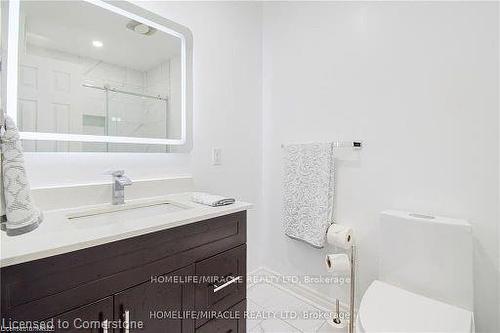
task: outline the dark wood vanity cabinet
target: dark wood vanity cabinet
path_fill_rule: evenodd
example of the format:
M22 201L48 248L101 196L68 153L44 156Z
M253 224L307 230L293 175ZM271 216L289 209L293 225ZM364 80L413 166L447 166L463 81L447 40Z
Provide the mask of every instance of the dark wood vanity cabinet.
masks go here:
M98 301L69 311L54 317L46 321L47 329L40 329L40 331L66 332L70 333L79 332L90 332L95 333L102 332L102 323L105 323L106 318L112 318L113 312L113 297L108 297ZM95 323L98 325L94 325L87 328L81 327L86 323ZM66 322L68 325L66 328Z
M183 319L181 314L185 312L194 310L193 303L193 293L194 287L193 283L189 283L189 277L194 275L194 264L190 266L168 274L164 275L161 281L149 281L116 294L114 297L114 318L118 318L125 322L129 322L130 330L133 331L137 330L147 332L193 332L193 320L189 318ZM168 278L179 279L179 282L168 282ZM135 328L137 323L142 323L144 330L139 327Z
M1 268L1 314L4 324L16 321L25 321L39 325L44 322L49 327L38 331L73 332L142 332L161 333L217 332L230 333L245 332L246 283L246 211L232 214L63 254Z

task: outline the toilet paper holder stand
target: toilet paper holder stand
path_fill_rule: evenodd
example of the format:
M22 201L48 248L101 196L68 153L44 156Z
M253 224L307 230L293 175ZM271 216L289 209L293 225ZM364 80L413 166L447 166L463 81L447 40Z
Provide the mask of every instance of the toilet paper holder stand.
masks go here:
M349 318L348 333L354 333L355 310L355 306L356 276L356 249L355 245L351 245L350 262L351 260L350 279L350 292L349 303L350 301L349 308Z
M355 245L351 245L350 250L350 278L349 301L349 314L348 329L348 333L354 333L355 309L355 303L356 281L356 249ZM332 324L340 324L340 302L338 298L336 300L336 305L334 318L332 320Z

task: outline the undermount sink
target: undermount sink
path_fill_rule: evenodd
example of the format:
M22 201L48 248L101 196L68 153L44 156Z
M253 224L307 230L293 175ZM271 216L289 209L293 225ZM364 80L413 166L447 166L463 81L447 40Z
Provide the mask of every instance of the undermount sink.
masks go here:
M181 211L189 208L166 201L161 201L159 202L137 203L127 203L123 205L119 205L115 206L111 205L103 207L93 208L73 213L67 215L67 219L71 222L88 221L97 222L101 221L104 222L108 222L111 220L121 220L125 219L134 220L144 218L169 214Z

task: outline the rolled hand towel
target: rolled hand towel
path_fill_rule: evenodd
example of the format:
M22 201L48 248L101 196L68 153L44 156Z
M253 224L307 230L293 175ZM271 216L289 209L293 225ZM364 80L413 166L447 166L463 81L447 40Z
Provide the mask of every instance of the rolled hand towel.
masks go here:
M221 206L229 205L234 203L235 199L207 193L199 192L194 192L192 195L192 201L198 203L214 207Z
M4 129L0 136L0 144L2 156L2 170L3 192L5 199L6 221L2 223L2 229L7 231L7 235L12 236L25 233L37 228L43 219L42 213L34 206L24 164L23 152L18 131L12 119L6 116Z

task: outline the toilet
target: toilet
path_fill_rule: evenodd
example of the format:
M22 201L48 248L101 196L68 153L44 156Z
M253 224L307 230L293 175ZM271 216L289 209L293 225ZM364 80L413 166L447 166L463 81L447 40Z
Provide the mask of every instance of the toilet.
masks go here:
M473 299L473 250L471 226L464 220L422 215L399 211L384 211L380 218L379 279L372 282L362 297L356 320L356 331L360 333L383 332L443 332L474 332Z

